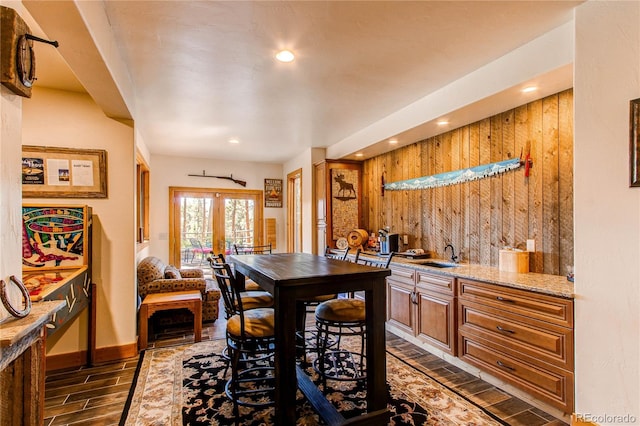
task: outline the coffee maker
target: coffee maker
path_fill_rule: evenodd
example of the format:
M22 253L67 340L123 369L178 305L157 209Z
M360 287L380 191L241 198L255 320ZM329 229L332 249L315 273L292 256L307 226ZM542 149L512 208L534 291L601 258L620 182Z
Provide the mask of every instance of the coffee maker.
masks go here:
M391 253L398 252L399 248L399 234L391 234L388 229L382 229L378 231L378 236L380 251L380 255L386 255Z

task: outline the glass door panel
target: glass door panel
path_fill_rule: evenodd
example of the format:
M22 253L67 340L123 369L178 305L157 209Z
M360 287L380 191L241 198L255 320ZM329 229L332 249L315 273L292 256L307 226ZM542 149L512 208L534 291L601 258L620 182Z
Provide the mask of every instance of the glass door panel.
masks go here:
M233 251L233 244L252 245L262 245L262 202L263 192L254 190L225 190L185 188L170 188L170 262L181 267L202 267L207 265L206 258L210 252L229 254Z
M204 264L209 253L215 249L212 244L213 239L212 224L214 199L211 194L200 194L196 197L187 195L180 197L180 211L179 215L180 221L180 232L179 245L181 264L191 264L200 266Z
M231 252L234 244L241 245L257 245L255 237L255 199L246 198L229 197L224 199L224 237L226 252Z

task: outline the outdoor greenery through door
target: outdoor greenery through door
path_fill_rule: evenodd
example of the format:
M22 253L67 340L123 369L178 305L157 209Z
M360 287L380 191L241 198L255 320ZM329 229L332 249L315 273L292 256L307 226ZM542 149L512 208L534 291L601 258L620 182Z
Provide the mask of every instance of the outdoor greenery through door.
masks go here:
M183 267L190 266L198 267L206 264L206 258L210 252L228 254L232 252L234 244L245 245L258 245L263 243L262 217L263 213L263 191L255 190L210 189L200 188L182 188L170 187L170 249L169 256L173 264Z

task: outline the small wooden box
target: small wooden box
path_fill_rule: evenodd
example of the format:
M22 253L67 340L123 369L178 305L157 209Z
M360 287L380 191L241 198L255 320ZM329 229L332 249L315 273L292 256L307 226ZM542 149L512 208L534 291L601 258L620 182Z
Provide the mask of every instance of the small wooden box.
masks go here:
M499 250L499 269L502 271L522 273L529 273L529 252L525 251L505 250Z

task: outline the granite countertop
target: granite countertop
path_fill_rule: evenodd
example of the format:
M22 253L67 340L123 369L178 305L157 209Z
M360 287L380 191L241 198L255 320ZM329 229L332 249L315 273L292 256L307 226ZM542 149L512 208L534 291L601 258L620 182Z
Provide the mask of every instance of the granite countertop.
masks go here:
M433 267L419 264L422 262L430 260L440 261L446 263L451 263L441 259L410 259L399 256L393 256L391 264L397 266L408 267L419 270L440 275L471 279L509 287L522 289L539 293L566 298L574 298L574 283L568 281L566 277L557 275L534 273L518 273L501 271L497 268L493 267L461 263L454 267L444 268Z

